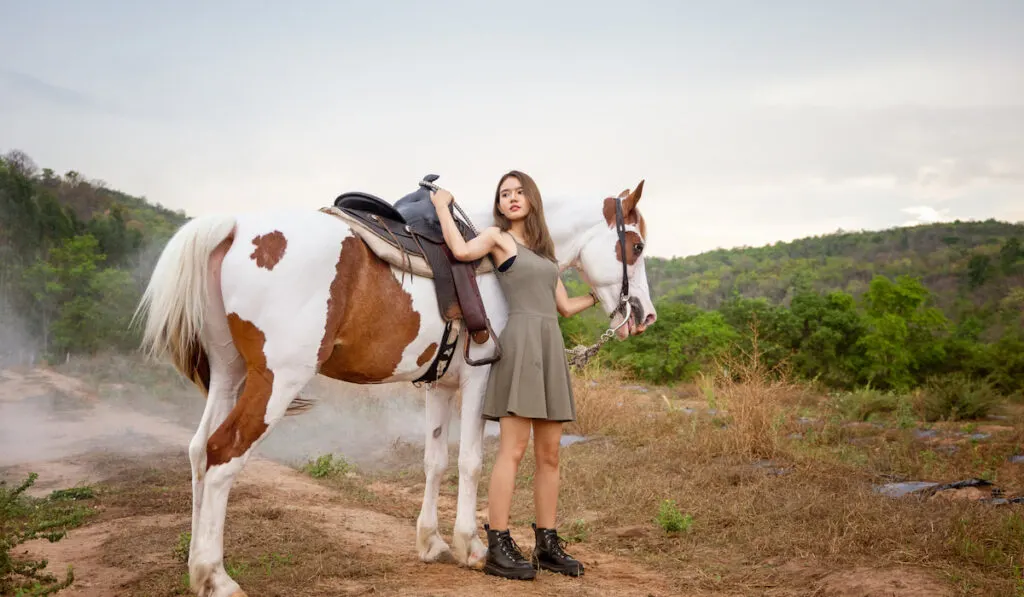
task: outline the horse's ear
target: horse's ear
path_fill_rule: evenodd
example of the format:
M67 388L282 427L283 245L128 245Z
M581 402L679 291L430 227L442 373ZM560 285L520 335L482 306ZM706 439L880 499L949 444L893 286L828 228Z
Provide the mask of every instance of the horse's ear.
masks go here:
M623 201L623 209L624 213L628 213L634 209L642 194L644 180L641 180L635 189Z

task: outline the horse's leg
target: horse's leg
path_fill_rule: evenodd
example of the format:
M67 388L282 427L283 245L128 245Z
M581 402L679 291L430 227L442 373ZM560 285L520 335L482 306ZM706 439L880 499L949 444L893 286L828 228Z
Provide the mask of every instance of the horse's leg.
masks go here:
M193 494L192 539L190 546L190 563L193 555L193 549L196 544L197 529L203 497L203 479L207 464L207 443L212 432L221 425L235 404L238 386L245 377L244 364L236 354L237 361L231 364L219 362L211 357L211 369L210 386L204 411L198 427L189 445L189 456L191 465Z
M203 350L209 365L210 376L205 408L196 432L189 444L189 455L191 467L193 496L193 511L189 559L191 563L203 497L203 477L207 467L206 448L210 436L223 422L235 404L239 388L246 375L245 362L234 344L226 317L209 317L205 323ZM222 293L219 282L222 261L229 245L223 242L212 254L208 266L208 274L212 282L209 287L207 307L209 312L223 315L225 310Z
M454 556L459 563L471 567L478 568L483 566L487 550L477 533L476 509L478 488L483 459L483 441L484 421L481 414L488 376L489 366L471 367L463 364L460 380L462 404L460 421L461 433L459 445L459 491L453 541Z
M437 503L439 495L440 485L448 466L448 444L450 413L451 404L454 397L454 390L442 387L435 387L427 391L426 405L424 462L425 480L424 496L417 522L417 547L420 559L426 562L451 560L451 552L447 543L443 540L438 531Z
M200 597L241 597L245 595L234 580L229 577L223 566L223 535L229 492L236 476L241 471L252 452L284 416L288 406L314 374L310 368L292 364L272 371L264 367L254 367L252 358L246 354L248 365L244 390L226 419L210 437L206 446L207 469L203 479L202 501L196 533L193 537L194 545L190 571L192 587Z

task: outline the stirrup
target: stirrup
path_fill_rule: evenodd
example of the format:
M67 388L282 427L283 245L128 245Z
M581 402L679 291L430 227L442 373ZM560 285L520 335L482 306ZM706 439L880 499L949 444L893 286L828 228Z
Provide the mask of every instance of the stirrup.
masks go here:
M467 364L471 366L479 366L493 363L501 359L502 355L502 351L500 343L491 326L489 319L487 322L487 330L495 346L495 351L491 356L476 360L471 359L469 355L469 349L471 342L470 333L467 326L464 347L464 358Z

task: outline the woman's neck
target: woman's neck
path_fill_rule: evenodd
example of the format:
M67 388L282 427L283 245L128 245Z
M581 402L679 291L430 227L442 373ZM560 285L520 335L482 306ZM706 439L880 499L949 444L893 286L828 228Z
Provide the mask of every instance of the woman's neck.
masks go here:
M525 233L525 225L522 220L519 220L511 222L509 230L514 236L522 242L526 242Z

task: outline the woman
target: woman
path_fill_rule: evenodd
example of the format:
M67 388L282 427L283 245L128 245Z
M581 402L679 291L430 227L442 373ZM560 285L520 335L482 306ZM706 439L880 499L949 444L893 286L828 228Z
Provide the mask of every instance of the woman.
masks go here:
M511 171L500 178L493 205L495 224L468 242L460 235L448 206L453 197L442 189L431 195L448 245L458 260L471 261L490 255L497 266L497 276L508 303L509 319L499 338L504 356L492 365L484 400L483 417L500 422L500 444L489 487L489 525L485 525L489 547L484 569L488 574L526 580L535 578L535 567L573 576L583 575L583 565L564 552L555 527L559 480L559 449L563 423L575 419L574 399L557 314L568 317L597 304L597 296L591 291L587 296L570 298L561 280L552 241L546 224L540 192L531 177L519 171ZM509 515L517 470L533 431L536 465L534 493L536 521L533 525L536 541L531 564L522 554L509 534Z

